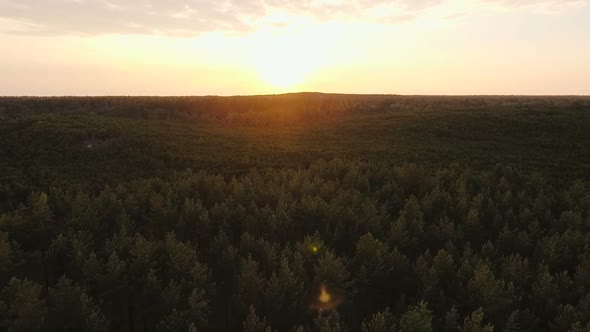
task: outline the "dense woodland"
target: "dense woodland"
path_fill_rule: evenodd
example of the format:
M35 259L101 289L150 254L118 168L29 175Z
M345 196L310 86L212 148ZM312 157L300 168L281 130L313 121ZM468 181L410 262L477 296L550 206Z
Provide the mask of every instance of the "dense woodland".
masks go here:
M364 331L590 331L590 97L434 97L295 94L277 96L237 97L208 97L0 98L0 331ZM326 290L332 299L318 307L318 300Z

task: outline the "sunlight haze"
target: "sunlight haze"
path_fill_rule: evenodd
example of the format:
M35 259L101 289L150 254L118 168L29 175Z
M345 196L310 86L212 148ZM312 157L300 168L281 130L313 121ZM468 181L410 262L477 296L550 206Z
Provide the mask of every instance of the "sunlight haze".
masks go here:
M152 1L49 0L44 2L27 0L0 0L0 95L208 95L260 94L305 91L353 93L438 94L590 94L590 45L587 34L590 29L590 7L585 0L473 0L392 1L372 0L351 2L338 0L289 2L280 0L203 2L194 0Z

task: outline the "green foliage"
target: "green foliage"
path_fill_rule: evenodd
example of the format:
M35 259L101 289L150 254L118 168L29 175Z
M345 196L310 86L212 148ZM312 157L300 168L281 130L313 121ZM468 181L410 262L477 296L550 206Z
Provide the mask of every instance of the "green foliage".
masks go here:
M396 332L396 326L395 319L388 307L385 311L379 312L368 318L362 323L361 330L363 332Z
M489 325L490 324L483 325L484 314L483 309L479 308L470 315L465 318L462 328L459 330L462 332L493 332L494 330L493 326Z
M82 290L79 286L73 284L71 280L64 277L60 279L55 288L50 289L47 297L48 313L48 320L45 329L51 330L72 331L109 331L108 323L100 310Z
M410 307L408 311L402 315L399 324L399 331L410 332L425 332L432 331L432 320L433 318L432 313L425 302L420 302L418 305Z
M267 324L265 319L260 320L258 317L254 308L254 306L250 306L248 314L245 320L243 325L244 329L244 332L270 332L272 331L269 325Z
M0 233L0 282L5 282L9 275L13 270L14 255L11 244L9 241L8 234L6 233Z
M220 98L0 98L0 107L5 109L0 129L0 293L0 330L13 331L365 331L584 331L590 323L590 168L590 111L588 98L432 97L301 95ZM330 293L328 302L317 306L320 284Z
M337 159L310 165L309 169L266 169L227 179L205 172L177 172L167 177L122 183L114 189L107 187L84 198L76 185L46 194L34 193L17 208L0 216L0 256L2 263L4 312L14 313L2 317L5 328L26 324L18 315L36 315L42 329L83 329L240 330L244 321L256 322L249 309L254 306L265 330L269 325L279 330L305 329L380 330L488 330L491 325L507 330L532 329L549 324L559 330L574 328L572 321L588 324L590 303L586 278L590 237L581 223L559 224L566 210L586 211L580 215L587 219L588 210L578 205L586 201L559 194L572 189L546 183L542 188L546 195L571 198L540 201L537 178L514 172L509 182L503 181L512 170L500 167L486 173L450 168L423 174L413 193L392 189L401 169L386 163L345 162ZM310 305L323 283L336 301L337 319L325 313L314 318ZM530 250L503 254L506 230L529 233ZM369 193L344 185L349 170L361 171L372 181ZM473 224L473 208L477 205L481 244L471 243L467 234L457 231ZM283 235L277 225L288 220L301 224ZM519 203L505 202L505 191L521 192L511 198ZM514 203L523 211L521 219L513 219ZM327 182L340 189L325 197ZM174 232L179 229L194 229L192 237ZM80 211L105 211L89 214L90 228ZM359 225L372 219L372 233ZM548 209L553 217L540 225L537 220L545 220ZM25 293L32 297L32 305L22 299ZM383 195L383 191L399 193L393 196ZM335 168L344 175L334 178ZM273 198L264 194L272 189ZM207 235L199 236L203 226Z
M12 278L8 284L4 287L0 293L0 326L8 331L42 331L47 317L47 309L45 300L42 297L42 287L35 283L26 279L23 280Z
M312 331L317 332L347 332L346 328L343 325L340 316L337 311L330 311L324 314L320 312L319 316L315 319Z
M314 266L314 272L316 284L323 283L327 285L332 291L347 296L351 297L355 294L353 288L354 284L351 278L350 272L348 270L346 262L341 258L336 256L330 252L326 252L325 254L318 258L317 262Z

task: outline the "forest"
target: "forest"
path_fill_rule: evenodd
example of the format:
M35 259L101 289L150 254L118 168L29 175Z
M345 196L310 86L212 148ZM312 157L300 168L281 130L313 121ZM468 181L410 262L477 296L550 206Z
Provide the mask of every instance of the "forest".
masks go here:
M243 331L247 332L360 331L365 332L590 331L590 97L432 96L352 95L306 93L268 96L202 97L0 97L0 331Z

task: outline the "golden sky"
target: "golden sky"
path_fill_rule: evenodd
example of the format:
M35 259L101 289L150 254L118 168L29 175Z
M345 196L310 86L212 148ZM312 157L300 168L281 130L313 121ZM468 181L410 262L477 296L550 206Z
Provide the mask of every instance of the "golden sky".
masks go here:
M326 0L234 0L214 1L192 0L130 0L126 1L82 0L0 0L0 95L216 95L259 94L304 91L355 93L439 94L590 94L590 7L585 0Z

